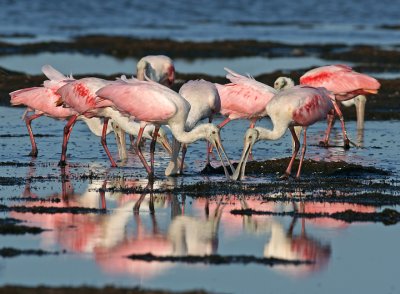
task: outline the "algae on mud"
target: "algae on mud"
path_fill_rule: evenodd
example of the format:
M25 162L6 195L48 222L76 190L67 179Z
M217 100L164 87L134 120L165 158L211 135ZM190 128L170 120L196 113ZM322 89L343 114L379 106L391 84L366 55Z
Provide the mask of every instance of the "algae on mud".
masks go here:
M397 224L400 220L400 213L395 210L386 208L381 212L373 212L369 213L365 212L358 212L351 210L347 210L342 212L328 213L305 213L297 211L287 212L282 212L262 211L251 209L231 210L231 214L236 215L243 215L247 216L258 215L285 216L290 216L296 218L306 218L310 219L319 218L332 218L332 219L344 221L348 223L357 222L380 222L386 225L392 225Z

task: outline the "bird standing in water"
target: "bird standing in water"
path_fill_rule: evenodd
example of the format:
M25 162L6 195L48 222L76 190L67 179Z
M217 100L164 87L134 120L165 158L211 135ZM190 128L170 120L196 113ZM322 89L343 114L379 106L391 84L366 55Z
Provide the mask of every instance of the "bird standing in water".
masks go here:
M215 114L220 111L221 103L219 95L215 85L213 83L203 80L192 80L184 84L179 90L179 94L189 102L191 107L185 125L185 130L188 131L192 130L197 124L201 120L208 118L209 123L211 123ZM178 141L175 141L173 149L177 148L179 150L173 153L176 155L172 158L164 174L168 176L176 175L179 168L181 175L183 171L184 160L187 149L187 144L183 144L182 149L182 157L180 167L178 165L178 160L177 156L181 145ZM210 165L209 153L208 151L210 146L207 143L207 158L206 165Z
M338 116L341 122L344 142L344 148L348 149L350 145L350 141L348 138L342 113L337 102L351 105L353 101L356 106L357 116L357 128L364 128L364 117L365 103L366 99L364 95L371 94L376 94L381 84L375 79L367 75L353 71L352 68L346 65L328 65L310 70L300 77L300 84L315 87L323 87L334 93L335 98L333 101L335 112ZM282 77L277 79L274 85L278 89L291 87L295 83L289 78ZM328 117L328 125L324 140L320 142L321 145L328 146L329 138L335 115L331 114Z
M188 144L200 139L207 139L217 150L224 168L226 176L229 177L229 174L223 163L221 152L222 152L230 164L222 145L218 128L211 124L202 124L187 132L185 126L190 108L190 104L181 96L177 93L166 87L150 80L148 81L131 80L126 84L118 83L107 85L95 93L101 97L112 102L119 111L133 117L142 124L135 145L135 150L151 179L154 175L154 150L155 138L161 125L168 125L177 141ZM153 124L156 126L150 148L151 162L150 167L141 152L140 143L144 129L149 124ZM232 171L235 169L231 166Z
M32 149L29 155L36 157L38 153L38 151L31 125L32 121L40 117L45 116L61 120L67 119L77 114L73 109L69 108L57 107L56 102L61 98L56 92L59 88L69 83L74 81L73 76L67 77L49 65L43 65L42 71L48 79L44 83L43 87L34 87L18 90L10 93L11 98L10 103L13 105L24 105L28 107L24 114L23 118L25 121L31 141ZM103 125L100 119L96 118L87 118L83 116L79 116L78 119L84 121L92 132L97 136L101 136ZM33 115L27 115L27 112L35 111ZM113 128L107 128L107 135Z
M299 178L306 149L306 131L308 126L313 124L318 121L324 119L333 107L332 98L330 92L323 88L315 88L307 86L296 86L289 89L281 91L273 97L266 107L266 114L270 117L273 124L273 129L271 130L260 127L251 128L247 130L244 141L244 145L241 158L232 179L239 180L244 177L246 163L248 159L249 153L253 145L260 140L278 140L283 136L288 128L292 135L295 145L292 157L286 170L282 177L286 178L290 176L293 163L300 147L300 143L294 129L295 126L303 126L303 144L300 161L296 177Z

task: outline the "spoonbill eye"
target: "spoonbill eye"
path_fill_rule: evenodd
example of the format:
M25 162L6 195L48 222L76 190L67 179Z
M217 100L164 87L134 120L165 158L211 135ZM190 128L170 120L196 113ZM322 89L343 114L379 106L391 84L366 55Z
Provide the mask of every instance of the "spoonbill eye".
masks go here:
M214 131L212 131L212 134L216 134L216 132Z

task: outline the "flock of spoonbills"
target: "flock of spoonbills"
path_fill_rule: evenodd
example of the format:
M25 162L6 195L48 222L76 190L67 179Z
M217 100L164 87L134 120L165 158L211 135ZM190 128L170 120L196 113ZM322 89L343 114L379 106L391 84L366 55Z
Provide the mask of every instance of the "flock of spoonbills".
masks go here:
M243 178L246 164L253 145L259 140L279 140L289 128L293 138L294 146L292 157L283 177L290 176L293 163L300 148L299 137L303 129L303 144L296 178L299 178L306 148L306 128L320 120L329 119L325 137L321 144L328 145L329 135L335 115L339 117L343 133L344 148L349 148L349 141L339 103L347 105L355 104L357 111L357 127L363 129L365 94L376 94L380 86L376 79L356 72L346 65L332 65L316 68L305 73L300 79L300 85L295 86L294 81L286 77L279 77L274 84L274 88L259 82L249 76L243 76L225 67L230 83L222 85L202 80L192 80L183 85L178 93L170 89L175 80L175 69L172 61L168 56L145 56L137 63L137 78L127 78L123 76L113 81L90 77L77 80L70 76L65 76L47 64L41 68L48 80L44 81L43 86L23 89L10 93L12 105L26 105L27 109L23 116L29 133L32 146L31 156L37 156L38 152L31 126L31 121L43 116L67 120L64 132L60 165L66 165L67 144L76 120L83 120L94 134L101 137L101 142L113 167L117 166L107 147L106 136L112 129L115 133L120 159L127 159L125 133L130 134L134 149L151 179L154 175L154 154L156 141L162 145L172 157L164 174L171 176L183 172L185 154L189 144L200 139L208 140L206 152L208 165L211 148L216 149L227 177L236 180ZM250 127L245 134L243 151L238 166L234 168L225 152L220 136L220 129L233 119L250 119ZM150 166L142 153L142 138L151 139L150 148ZM272 130L259 127L255 127L256 121L264 117L269 117L274 125ZM174 143L171 147L162 125L166 125L173 135ZM218 112L227 118L217 126L211 123ZM225 159L231 170L232 176L224 164ZM198 123L204 119L208 119L208 123ZM179 159L179 153L182 146L182 155Z

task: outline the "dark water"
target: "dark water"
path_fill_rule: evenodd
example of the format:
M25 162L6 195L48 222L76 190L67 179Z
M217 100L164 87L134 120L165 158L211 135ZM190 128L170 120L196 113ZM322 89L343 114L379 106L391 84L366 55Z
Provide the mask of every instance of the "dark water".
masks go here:
M5 0L0 2L0 34L6 37L12 34L19 34L26 38L32 35L37 39L62 39L77 35L96 34L127 35L148 38L170 38L180 40L250 39L282 41L292 43L330 43L335 42L389 44L397 43L400 38L399 30L383 30L382 25L391 25L399 23L397 3L389 0L377 1L372 0L360 1L349 1L343 0L326 2L315 0L299 1L291 0L283 1L277 0L265 1L261 0L251 1L189 1L185 0L171 1L118 1L100 2L96 0L49 1L43 0L32 1L24 0ZM29 41L31 38L9 39L15 41Z

